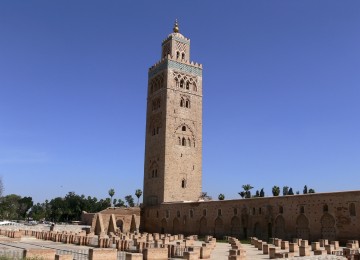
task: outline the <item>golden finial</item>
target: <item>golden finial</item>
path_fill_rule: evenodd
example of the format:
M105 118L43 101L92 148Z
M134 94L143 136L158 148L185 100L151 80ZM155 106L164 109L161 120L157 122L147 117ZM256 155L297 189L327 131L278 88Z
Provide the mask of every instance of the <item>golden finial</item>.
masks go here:
M179 33L179 28L178 23L176 18L173 29L173 32L178 33Z

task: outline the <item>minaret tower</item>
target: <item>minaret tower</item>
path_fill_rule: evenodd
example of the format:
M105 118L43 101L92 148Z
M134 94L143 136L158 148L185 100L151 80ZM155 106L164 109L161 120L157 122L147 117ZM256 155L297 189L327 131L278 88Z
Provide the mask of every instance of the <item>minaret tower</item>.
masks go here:
M165 202L186 201L193 201L198 200L202 187L202 65L190 61L190 39L186 38L180 33L177 21L175 21L173 31L162 43L161 60L148 70L148 84L146 126L145 160L144 167L144 204L148 206L155 205Z

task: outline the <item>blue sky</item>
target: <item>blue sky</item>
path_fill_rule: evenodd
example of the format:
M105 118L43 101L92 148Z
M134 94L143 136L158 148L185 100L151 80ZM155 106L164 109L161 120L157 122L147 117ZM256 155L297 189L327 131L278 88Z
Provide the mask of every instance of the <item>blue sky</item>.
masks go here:
M301 191L305 184L319 192L359 189L360 159L360 1L300 1L132 1L0 1L0 172L5 188L5 194L15 193L24 196L32 196L37 202L63 195L70 191L105 199L110 188L115 188L115 198L122 198L142 187L144 153L147 71L160 58L161 42L171 31L174 20L178 17L181 32L191 39L191 59L203 64L203 190L216 197L223 192L227 199L237 198L242 185L248 183L270 195L272 185L289 186Z

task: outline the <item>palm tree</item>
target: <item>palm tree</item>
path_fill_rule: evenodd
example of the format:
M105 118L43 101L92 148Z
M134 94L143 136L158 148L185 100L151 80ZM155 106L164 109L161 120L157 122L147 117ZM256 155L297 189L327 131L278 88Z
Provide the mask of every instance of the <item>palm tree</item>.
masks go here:
M279 196L280 192L280 187L277 186L273 186L272 191L273 196Z
M207 192L201 192L199 198L201 200L207 201L212 200L212 197L207 194Z
M244 189L246 199L247 198L251 198L251 192L250 190L254 188L254 187L249 184L245 184L247 185L242 185L243 190Z
M242 191L238 193L243 199L245 197L245 193L246 192Z
M303 194L307 194L308 192L308 190L307 185L305 185L303 190Z
M218 199L220 200L224 200L225 199L225 195L223 194L219 194Z
M137 189L135 192L135 195L138 199L137 205L139 206L139 199L142 195L142 190L141 189Z
M111 205L109 206L112 206L112 198L114 195L115 194L115 190L112 188L108 191L108 193L110 197L110 203Z

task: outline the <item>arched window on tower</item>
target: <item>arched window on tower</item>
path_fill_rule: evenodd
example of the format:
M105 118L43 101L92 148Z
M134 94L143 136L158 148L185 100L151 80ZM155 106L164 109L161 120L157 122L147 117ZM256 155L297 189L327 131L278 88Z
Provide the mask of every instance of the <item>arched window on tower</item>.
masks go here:
M185 99L181 98L180 103L180 107L184 107L184 100Z
M179 87L179 82L178 78L175 78L176 87Z
M186 89L189 90L190 83L187 81L186 84Z
M184 178L181 183L181 187L184 188L186 188L186 181Z
M185 102L185 106L186 108L190 108L190 101L187 99Z
M179 59L180 56L180 52L178 50L176 53L176 59Z
M182 131L186 131L186 126L182 126Z
M182 138L182 146L186 146L186 139L184 138Z
M183 88L184 86L184 80L182 78L180 81L180 87Z
M182 59L185 59L185 53L182 53Z

